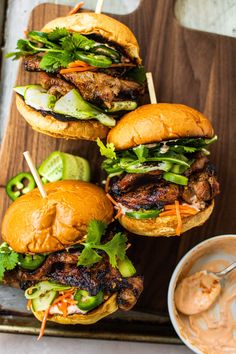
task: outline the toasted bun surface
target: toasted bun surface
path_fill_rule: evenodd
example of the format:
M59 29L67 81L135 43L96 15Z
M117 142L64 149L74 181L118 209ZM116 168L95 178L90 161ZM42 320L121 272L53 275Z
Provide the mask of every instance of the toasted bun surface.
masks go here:
M113 143L117 151L118 150L128 149L138 145L159 142L159 141L189 137L204 137L211 138L214 134L213 128L209 120L201 113L194 109L184 105L176 104L161 103L159 104L152 104L144 105L125 115L109 133L107 139L108 143Z
M165 236L167 237L176 235L177 220L177 216L168 216L152 218L153 219L140 220L134 219L123 215L119 219L119 221L124 228L133 233L138 235L156 237L161 236ZM205 223L210 216L214 208L214 201L207 207L207 208L193 216L187 217L182 218L183 225L182 226L182 233L183 233L195 227L200 226Z
M32 127L35 130L45 134L51 136L58 138L72 139L95 140L99 137L102 139L106 137L109 130L109 128L105 126L96 120L81 120L69 122L63 122L56 119L50 115L43 116L40 112L31 107L26 104L21 96L16 95L16 105L18 110L23 117Z
M107 316L116 311L117 311L118 307L116 300L116 294L114 294L107 300L97 308L87 314L73 314L66 317L64 317L61 315L56 315L50 316L48 317L48 321L56 322L56 323L72 325L75 324L82 324L87 325L95 323L101 319ZM44 316L45 311L34 311L31 306L31 309L36 318L40 321L42 321Z
M52 252L61 250L73 244L82 242L86 236L88 223L93 219L99 220L108 224L112 221L113 209L112 205L101 188L89 183L78 181L60 181L46 184L45 189L47 194L47 198L42 198L37 188L36 189L19 198L11 204L6 213L2 223L2 237L16 252L23 253L31 252L36 253Z
M94 34L101 36L109 41L113 42L123 47L128 56L138 64L142 63L139 54L139 46L136 39L134 35L128 27L122 23L118 21L113 18L103 14L99 14L86 12L82 12L76 14L64 17L60 17L53 20L46 24L42 29L43 32L49 32L58 27L60 28L64 27L68 30L73 32L77 32L85 35Z

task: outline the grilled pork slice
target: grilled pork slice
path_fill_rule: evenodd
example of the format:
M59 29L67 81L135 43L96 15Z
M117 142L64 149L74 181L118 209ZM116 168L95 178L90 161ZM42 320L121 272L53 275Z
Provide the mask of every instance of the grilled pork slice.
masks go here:
M157 183L151 183L138 187L133 191L120 195L114 196L115 200L130 209L136 210L143 209L153 209L162 207L165 204L173 204L178 198L180 193L180 189L178 185L164 181L165 180L161 180Z
M47 257L44 263L35 272L31 272L20 270L14 275L18 279L18 283L21 288L25 289L40 281L49 280L81 289L86 290L94 297L101 289L104 293L104 294L110 296L115 293L117 294L117 302L120 308L124 310L128 310L134 306L143 289L143 278L140 276L135 276L124 278L120 273L118 269L112 267L109 262L108 258L104 258L99 262L90 267L77 266L79 250L72 254L64 251L51 254Z
M143 174L124 174L120 177L112 178L110 186L110 193L117 202L130 209L134 210L160 208L167 204L173 204L177 200L198 206L200 209L205 207L205 202L209 202L220 192L219 188L219 184L216 178L214 170L205 157L202 157L198 160L197 160L188 172L189 180L187 187L183 187L173 183L167 182L161 178L162 174L162 171L154 171Z
M23 63L25 71L36 72L42 71L41 70L39 66L40 62L42 58L43 57L41 57L37 55L30 55L25 57L24 58Z
M97 105L103 104L109 108L111 107L111 105L115 100L128 99L134 100L138 98L138 96L144 92L144 86L141 85L133 81L124 80L117 78L111 76L103 73L87 71L85 72L74 72L61 75L68 81L74 84L78 89L80 93L86 101L92 102Z
M206 169L200 172L192 174L190 177L188 185L184 189L182 195L182 199L189 204L199 202L198 203L211 201L214 197L220 193L219 183L216 178L214 170L211 165L208 165Z
M51 76L47 74L44 72L40 72L39 77L39 81L41 85L44 89L48 90L49 93L56 96L56 97L60 96L64 96L66 94L74 88L74 86L62 79L55 76Z

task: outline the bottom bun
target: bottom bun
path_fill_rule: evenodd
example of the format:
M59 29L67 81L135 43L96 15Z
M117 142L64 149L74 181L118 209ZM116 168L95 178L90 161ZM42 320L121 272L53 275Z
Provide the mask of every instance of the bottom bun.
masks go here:
M108 134L109 128L105 126L99 122L95 120L83 120L63 122L56 119L49 114L45 116L38 111L32 108L25 103L21 96L17 95L16 98L16 105L18 110L25 120L31 125L33 129L41 133L54 137L59 138L72 139L95 140L99 137L100 139L104 139Z
M138 235L155 237L162 236L170 237L171 236L176 236L177 218L176 216L168 216L152 218L152 219L139 220L123 215L119 218L119 221L124 228L133 233ZM205 209L192 216L182 218L182 229L181 234L195 227L200 226L205 223L210 216L214 208L214 200L206 209Z
M116 299L116 294L114 294L100 306L87 314L75 314L69 315L66 317L61 316L63 315L56 315L48 316L47 322L48 321L50 321L55 322L60 324L73 325L80 324L87 325L95 323L101 319L111 314L116 311L117 311L118 307ZM45 313L44 311L34 311L31 306L31 309L35 317L40 321L42 321Z

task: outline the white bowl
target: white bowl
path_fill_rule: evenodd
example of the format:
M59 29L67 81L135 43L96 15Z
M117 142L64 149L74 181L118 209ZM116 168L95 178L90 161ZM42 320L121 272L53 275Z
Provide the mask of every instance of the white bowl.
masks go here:
M168 295L168 308L171 321L178 335L186 345L194 352L198 354L215 353L236 353L236 337L235 338L235 348L231 349L231 351L215 351L211 348L210 350L206 349L205 344L204 336L196 336L196 333L191 329L188 316L186 316L178 312L175 306L174 295L176 286L181 279L196 272L208 268L204 265L211 263L211 267L215 266L214 262L222 261L217 268L217 272L226 266L236 261L236 235L222 235L220 236L214 237L204 241L193 248L180 260L173 273L169 284ZM218 302L208 310L210 314L216 317L219 316L219 306ZM233 302L229 308L235 321L236 321L236 297L232 300ZM226 281L222 294L226 291L228 282ZM233 275L235 278L236 270L235 271L229 277ZM232 337L236 336L236 334L232 331ZM223 336L219 339L223 341ZM221 294L219 298L220 300L222 295ZM199 322L201 325L201 318Z

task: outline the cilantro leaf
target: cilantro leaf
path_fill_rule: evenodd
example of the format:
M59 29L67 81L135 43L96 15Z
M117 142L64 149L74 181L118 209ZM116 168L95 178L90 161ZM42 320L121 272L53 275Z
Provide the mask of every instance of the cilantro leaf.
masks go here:
M65 50L70 51L74 51L78 49L88 50L94 47L95 41L88 39L84 36L78 33L72 33L74 34L69 34L69 35L62 38L60 40L61 47Z
M101 238L104 233L106 229L106 225L100 221L92 220L89 224L88 229L88 233L86 241L84 244L84 248L79 257L78 262L78 266L89 266L100 261L102 258L97 252L96 250L102 250L108 255L110 263L113 267L118 267L117 260L124 260L126 251L126 245L127 239L125 235L120 232L115 234L113 238L105 244L101 244Z
M56 27L53 31L48 33L48 40L55 42L60 40L60 39L69 35L69 33L67 29L65 27L61 28Z
M126 251L126 247L127 237L122 233L120 232L116 234L115 235L110 241L103 245L97 246L95 247L102 250L107 253L110 262L113 267L117 267L117 259L122 260L120 261L124 260Z
M93 48L96 43L94 40L89 39L86 37L78 33L73 33L72 35L72 39L76 49L77 48L78 48L86 50L86 51L92 48Z
M46 45L47 47L56 49L60 49L60 46L56 45L58 44L53 43L48 40L48 34L44 32L36 31L31 31L28 33L28 37L32 40L36 42L42 43Z
M93 220L89 223L88 228L88 232L86 242L95 244L99 244L101 242L101 238L104 234L106 230L107 226L106 224L100 221L94 220Z
M113 143L107 143L106 147L98 137L96 141L97 143L97 144L100 149L100 151L101 155L106 157L110 159L116 159L116 157L115 148Z
M16 49L19 51L7 53L5 56L6 58L13 57L13 60L17 60L18 59L22 56L28 55L32 55L36 53L40 52L40 48L38 49L31 44L28 40L24 39L21 39L17 41L17 45Z
M0 281L2 281L6 270L11 270L15 268L18 264L19 254L14 251L5 243L3 243L0 247Z
M101 256L97 254L97 252L93 250L90 246L85 246L85 247L81 253L78 259L77 267L78 266L90 266L94 264L95 263L99 262L102 258Z
M39 65L41 69L46 71L49 72L54 72L61 68L62 67L67 67L70 62L73 61L73 58L71 54L66 52L58 53L59 52L52 53L54 52L49 52L43 55L41 62L40 60L40 65Z

